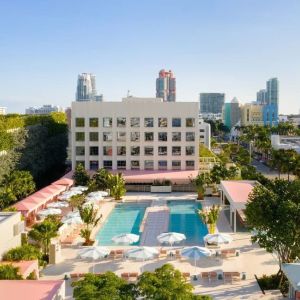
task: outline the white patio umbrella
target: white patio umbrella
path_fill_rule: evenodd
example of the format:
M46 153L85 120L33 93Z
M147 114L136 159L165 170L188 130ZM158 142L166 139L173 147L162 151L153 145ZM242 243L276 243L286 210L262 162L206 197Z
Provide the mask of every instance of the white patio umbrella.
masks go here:
M186 236L184 234L175 232L166 232L168 233L163 233L157 236L157 240L161 243L167 243L171 246L175 243L180 242L186 239Z
M220 244L227 244L231 242L232 242L232 237L230 235L223 233L217 233L215 234L208 234L203 238L206 243L211 244L219 245Z
M72 196L77 195L83 193L80 191L67 191L63 193L59 196L58 195L58 199L61 201L64 201L69 200Z
M83 224L83 222L80 216L77 216L73 215L75 216L65 217L62 219L62 223L69 225L78 225Z
M44 217L51 215L60 215L62 211L60 210L62 209L54 208L49 208L38 212L38 215Z
M68 207L69 205L69 203L65 201L62 201L58 202L53 202L48 204L47 207L48 208L59 208Z
M129 244L136 243L139 239L139 235L128 233L124 233L126 234L121 234L117 235L112 238L112 241L117 244Z
M80 214L78 210L76 211L70 212L62 219L67 218L68 218L76 216L80 216Z
M87 195L89 197L104 197L108 195L108 193L104 191L95 191L97 192L92 192Z
M126 257L131 259L144 260L152 259L159 254L158 250L156 248L150 247L139 247L128 250L126 253Z
M110 252L110 251L108 248L100 246L92 246L94 247L89 247L81 249L78 254L79 254L79 257L83 259L87 259L98 260L98 259L106 257ZM94 264L93 266L93 274L94 272Z
M88 190L88 187L84 186L77 186L70 188L70 191L81 191L82 192Z

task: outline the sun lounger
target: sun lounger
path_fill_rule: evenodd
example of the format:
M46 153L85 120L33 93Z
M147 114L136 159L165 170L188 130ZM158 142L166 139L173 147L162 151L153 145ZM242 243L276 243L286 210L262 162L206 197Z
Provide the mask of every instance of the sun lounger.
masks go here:
M204 280L208 280L210 282L218 279L217 272L203 272L200 274L202 279Z
M188 272L183 272L182 274L185 280L188 281L190 278L190 273Z
M129 280L129 273L122 273L121 276L121 278L127 281Z
M238 281L242 278L241 277L239 272L223 272L223 276L224 282L230 282L232 283L234 281Z
M163 258L167 257L167 250L160 249L159 255L158 258Z
M181 253L180 250L176 250L175 253L175 258L178 259L182 259Z
M235 249L223 249L225 250L221 250L221 257L224 258L234 257L239 255L239 252Z

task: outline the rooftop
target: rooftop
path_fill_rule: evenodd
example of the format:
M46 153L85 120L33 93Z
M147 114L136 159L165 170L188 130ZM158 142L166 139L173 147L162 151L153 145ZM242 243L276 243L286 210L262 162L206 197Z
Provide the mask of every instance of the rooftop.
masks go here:
M32 299L41 300L39 299L48 300L52 300L65 281L59 280L0 280L0 286L1 296L0 294L1 299L20 300L20 299L25 300L34 300Z
M4 221L16 213L17 212L0 212L0 223Z

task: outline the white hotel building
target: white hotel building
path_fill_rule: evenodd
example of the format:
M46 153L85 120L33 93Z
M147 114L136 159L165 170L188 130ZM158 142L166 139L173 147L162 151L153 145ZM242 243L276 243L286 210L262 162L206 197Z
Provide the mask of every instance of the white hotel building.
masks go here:
M113 170L197 170L199 161L199 135L198 104L190 102L164 102L159 98L138 98L131 97L122 99L122 102L101 102L89 101L72 103L71 139L72 151L72 170L80 162L87 169L95 170L102 167Z

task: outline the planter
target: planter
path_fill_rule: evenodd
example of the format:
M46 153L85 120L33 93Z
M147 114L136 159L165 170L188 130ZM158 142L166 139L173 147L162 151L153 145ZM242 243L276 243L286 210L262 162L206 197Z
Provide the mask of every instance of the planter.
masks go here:
M150 188L150 192L153 193L171 193L172 191L172 186L151 186Z

